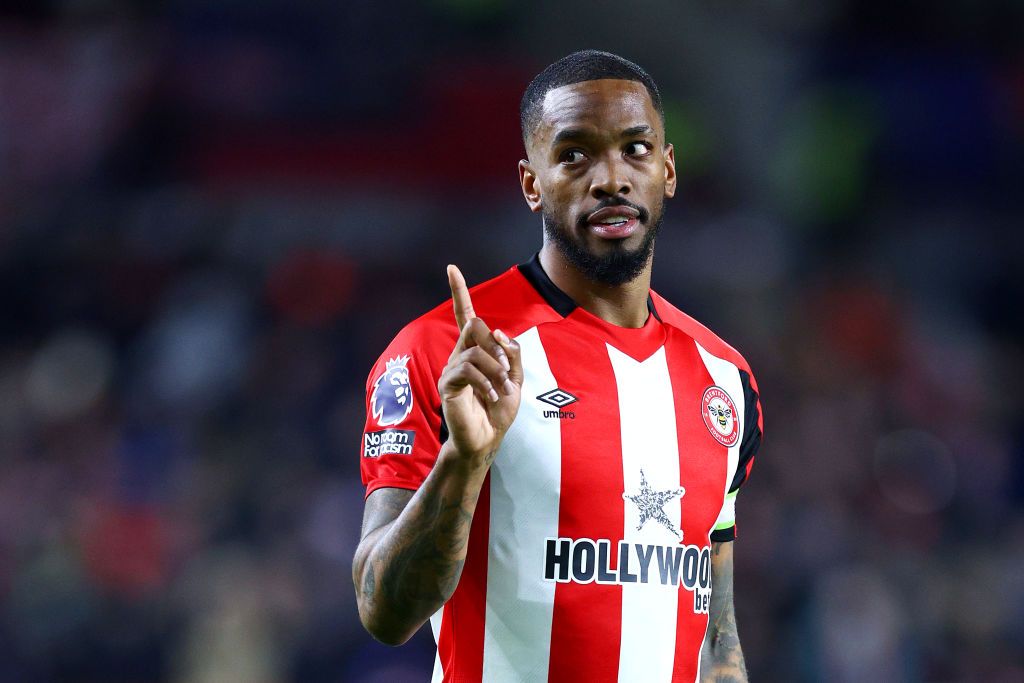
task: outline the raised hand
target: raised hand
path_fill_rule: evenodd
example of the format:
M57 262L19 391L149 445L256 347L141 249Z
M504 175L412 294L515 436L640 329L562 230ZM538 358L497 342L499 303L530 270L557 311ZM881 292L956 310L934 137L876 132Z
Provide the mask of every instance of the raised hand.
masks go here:
M523 377L519 346L500 330L491 331L483 321L476 316L464 277L456 266L448 265L447 273L452 295L455 318L461 333L438 384L443 412L452 443L456 450L475 464L490 465L505 434L516 416L520 402Z
M404 642L453 595L466 562L471 528L485 477L504 436L518 413L523 377L519 345L499 330L492 331L475 313L464 278L455 266L448 267L455 317L461 333L437 385L450 438L439 450L435 465L415 493L402 488L380 487L367 496L362 538L353 561L353 574L361 620L368 631L383 642L394 645Z

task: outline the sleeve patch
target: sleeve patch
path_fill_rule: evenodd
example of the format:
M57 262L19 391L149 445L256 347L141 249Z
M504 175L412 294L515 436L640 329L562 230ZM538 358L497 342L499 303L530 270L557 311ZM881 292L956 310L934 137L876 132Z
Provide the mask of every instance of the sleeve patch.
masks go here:
M365 420L358 448L361 478L368 492L383 486L416 489L429 474L435 463L440 448L441 412L436 380L431 369L431 358L441 359L444 352L439 346L414 334L412 340L406 339L411 334L403 333L385 349L368 374L365 386Z
M386 361L385 369L375 380L370 400L372 418L382 427L401 424L413 410L413 395L410 384L408 365L411 355L403 355Z
M413 430L386 429L382 430L364 432L363 458L378 458L385 455L412 455L416 432Z

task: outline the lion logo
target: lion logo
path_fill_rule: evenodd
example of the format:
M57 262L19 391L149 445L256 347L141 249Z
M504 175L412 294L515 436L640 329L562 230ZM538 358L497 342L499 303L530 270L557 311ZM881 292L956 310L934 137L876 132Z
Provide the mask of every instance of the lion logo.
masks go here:
M410 359L409 354L387 360L385 370L375 382L371 398L372 416L381 427L400 424L411 412L413 405L413 396L411 390L407 365Z

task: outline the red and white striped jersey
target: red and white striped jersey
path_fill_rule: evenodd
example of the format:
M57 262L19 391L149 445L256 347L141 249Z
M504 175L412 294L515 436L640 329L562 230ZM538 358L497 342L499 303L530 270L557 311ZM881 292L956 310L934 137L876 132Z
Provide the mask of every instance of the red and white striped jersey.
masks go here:
M472 289L473 308L491 329L501 329L520 344L525 375L519 412L504 440L484 484L473 521L465 566L455 594L430 621L438 647L434 681L697 681L701 646L707 627L710 596L710 543L735 538L735 494L748 476L761 440L762 418L756 383L740 353L652 291L648 303L651 314L642 329L620 328L581 309L547 277L536 258ZM447 435L436 385L458 336L450 301L405 326L377 362L367 381L367 416L361 461L367 495L381 487L417 488L427 476Z

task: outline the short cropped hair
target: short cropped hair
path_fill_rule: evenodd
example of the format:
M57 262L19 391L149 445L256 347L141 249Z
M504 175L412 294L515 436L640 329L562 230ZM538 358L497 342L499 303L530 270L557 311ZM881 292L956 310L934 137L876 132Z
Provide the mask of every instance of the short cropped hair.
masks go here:
M549 90L581 82L603 79L620 79L640 82L644 85L659 116L664 123L664 113L659 89L651 76L638 65L617 55L603 51L590 49L574 52L549 65L534 78L525 90L520 106L520 120L524 145L540 120L544 97Z

